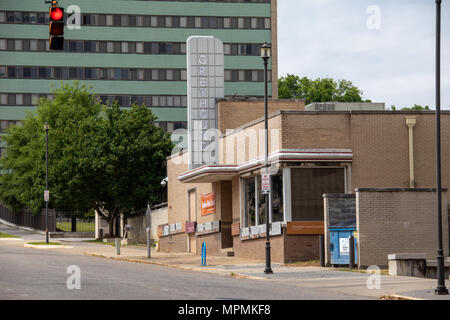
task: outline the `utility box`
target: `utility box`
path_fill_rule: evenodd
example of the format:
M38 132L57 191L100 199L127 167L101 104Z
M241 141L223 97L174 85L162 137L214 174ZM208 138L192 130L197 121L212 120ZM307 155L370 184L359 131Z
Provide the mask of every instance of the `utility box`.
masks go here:
M330 241L329 245L330 251L330 261L331 265L349 265L350 259L350 249L349 245L350 241L349 238L355 234L356 228L329 228L329 237ZM355 241L354 242L355 266L357 263L357 237L354 237Z

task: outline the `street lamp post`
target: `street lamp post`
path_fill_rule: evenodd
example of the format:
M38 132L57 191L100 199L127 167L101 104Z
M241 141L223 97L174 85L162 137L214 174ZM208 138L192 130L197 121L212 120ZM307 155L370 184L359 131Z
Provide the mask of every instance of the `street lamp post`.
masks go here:
M444 267L443 244L442 219L442 208L441 163L441 139L440 118L441 96L440 92L441 82L441 76L440 74L441 64L441 10L442 0L436 0L436 157L437 164L436 162L437 188L437 204L438 226L438 239L437 262L437 274L438 284L435 293L439 295L444 295L449 293L445 285L445 272Z
M261 57L264 63L264 89L265 87L264 96L264 112L265 134L265 174L268 174L268 110L268 81L267 77L268 69L268 61L271 56L271 46L267 42L262 45L261 50ZM269 194L264 193L266 208L266 244L265 248L266 254L266 266L264 272L266 274L272 274L273 272L271 267L270 248L269 210L270 205L269 198Z
M49 126L48 122L45 122L44 127L46 134L46 190L45 188L47 195L48 193L48 134ZM46 242L47 245L49 242L48 223L48 205L49 199L44 199L46 204L45 224Z

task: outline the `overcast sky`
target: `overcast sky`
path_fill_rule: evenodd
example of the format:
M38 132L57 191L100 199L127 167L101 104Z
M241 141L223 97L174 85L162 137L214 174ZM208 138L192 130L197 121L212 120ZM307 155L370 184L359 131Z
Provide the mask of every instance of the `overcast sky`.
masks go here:
M279 76L284 76L288 73L311 78L326 77L349 80L364 92L364 98L377 102L385 102L387 107L394 105L400 108L416 104L427 105L434 109L435 105L435 0L278 0L278 14ZM443 1L442 18L442 109L450 109L450 1Z

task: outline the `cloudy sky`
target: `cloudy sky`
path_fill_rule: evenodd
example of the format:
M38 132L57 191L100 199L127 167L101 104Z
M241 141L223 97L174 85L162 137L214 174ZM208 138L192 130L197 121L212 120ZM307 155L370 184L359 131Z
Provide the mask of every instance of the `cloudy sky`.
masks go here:
M385 102L387 107L394 105L398 108L420 104L435 108L435 0L278 0L279 68L279 77L289 73L311 78L326 77L350 80L364 92L364 97L375 102ZM442 109L450 109L450 1L443 1L442 18Z

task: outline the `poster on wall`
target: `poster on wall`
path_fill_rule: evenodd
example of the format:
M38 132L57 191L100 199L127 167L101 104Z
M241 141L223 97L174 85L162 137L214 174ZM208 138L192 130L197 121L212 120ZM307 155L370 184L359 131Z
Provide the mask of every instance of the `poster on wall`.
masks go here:
M201 215L203 216L211 214L216 212L215 203L215 194L213 193L208 193L210 194L202 195L201 198Z

